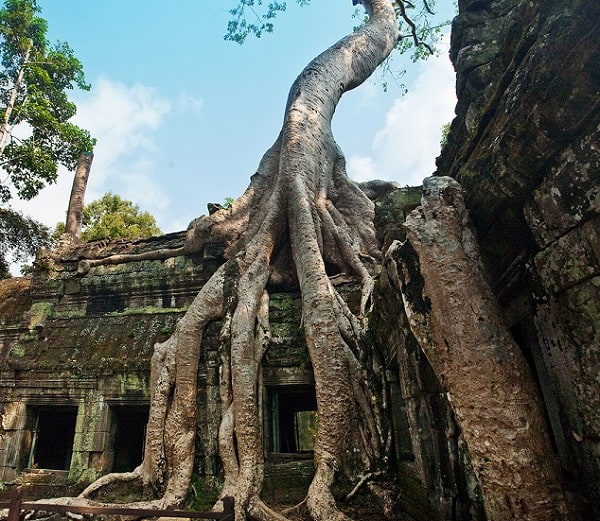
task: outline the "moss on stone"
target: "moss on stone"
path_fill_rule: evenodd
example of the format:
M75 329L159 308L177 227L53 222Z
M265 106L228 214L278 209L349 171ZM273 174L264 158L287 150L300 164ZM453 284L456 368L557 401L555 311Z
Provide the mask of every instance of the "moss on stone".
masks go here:
M30 330L32 330L38 327L43 325L47 318L51 317L53 313L54 308L54 304L51 302L34 302L28 312L29 323L28 326Z

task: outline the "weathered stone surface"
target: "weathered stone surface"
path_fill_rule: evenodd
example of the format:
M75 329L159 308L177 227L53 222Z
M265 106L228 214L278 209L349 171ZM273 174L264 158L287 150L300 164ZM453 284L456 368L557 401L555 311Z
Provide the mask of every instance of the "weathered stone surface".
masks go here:
M489 259L494 279L500 279L510 268L518 252L527 253L532 247L529 228L523 221L522 206L556 162L564 148L597 128L599 83L597 30L598 6L595 2L571 2L567 5L550 2L482 2L471 8L463 9L454 25L452 56L456 63L459 101L447 147L438 161L440 173L455 177L466 190L466 201ZM486 65L469 67L463 64L471 54L470 61ZM486 51L487 41L498 47L494 54ZM485 45L475 45L472 41L484 41Z
M478 249L477 241L467 214L460 185L449 177L431 177L424 180L422 206L411 212L406 221L408 240L402 244L396 243L388 250L386 266L390 277L402 295L411 330L431 364L450 400L471 456L472 464L482 489L486 514L491 519L525 519L542 521L549 518L563 518L566 514L566 506L555 467L549 457L551 446L545 427L541 399L523 354L510 334L488 282Z
M582 226L573 229L550 244L534 256L535 267L543 285L553 293L560 292L600 274L600 216L585 222Z
M464 186L466 203L475 226L492 286L501 302L516 339L536 372L571 503L572 515L596 519L600 498L598 362L600 350L598 212L600 196L600 156L598 142L600 101L600 5L592 1L495 2L484 0L460 3L460 14L453 24L451 56L456 66L459 99L447 146L438 160L438 174L454 176Z
M541 248L600 213L600 198L598 187L600 180L600 126L589 133L585 133L562 151L553 166L540 185L533 193L533 199L529 199L525 205L525 215L537 244Z
M403 223L408 213L420 204L421 191L419 187L410 187L399 187L395 190L385 194L382 197L375 200L376 208L376 212L375 223L377 231L377 235L383 250L387 249L393 240L404 240L406 235L403 227Z

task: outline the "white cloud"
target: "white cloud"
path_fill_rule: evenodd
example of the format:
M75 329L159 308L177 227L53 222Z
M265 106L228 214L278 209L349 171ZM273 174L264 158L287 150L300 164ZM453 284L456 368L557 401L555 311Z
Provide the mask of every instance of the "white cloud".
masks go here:
M118 193L152 212L153 208L146 208L146 202L152 201L152 207L163 208L168 204L157 185L152 179L160 149L154 137L164 118L171 109L170 102L159 95L150 87L139 84L128 86L101 76L95 83L91 92L77 100L78 112L73 121L80 126L89 130L97 140L92 167L85 201L89 202L100 197L107 191L111 190L111 182L117 181L129 188L126 194ZM72 183L73 175L61 167L58 182L44 189L36 198L28 202L13 200L14 208L50 226L64 220Z
M132 201L141 206L144 211L150 208L153 209L163 210L169 206L169 201L165 197L159 184L156 180L148 176L148 172L154 170L154 165L151 159L147 158L142 158L137 161L131 163L129 171L121 176L122 191L118 194L124 198Z
M169 101L161 97L150 87L138 84L129 87L121 83L111 81L106 78L101 78L95 84L94 95L78 104L78 111L75 122L79 125L90 130L97 139L93 169L93 174L90 178L90 188L94 189L103 184L112 176L127 174L117 166L125 160L159 154L159 149L153 138L153 132L158 129L164 117L172 109ZM146 162L146 168L150 167L150 163Z
M178 111L183 112L191 112L200 113L202 108L204 104L204 100L199 97L190 95L186 93L180 93L179 98L178 96L176 107Z
M360 95L354 97L354 101L355 105L354 110L369 109L380 103L382 91L383 77L377 70L375 74L361 85L360 86Z
M381 178L376 171L375 160L370 156L352 155L349 159L347 167L350 177L357 181L362 182L374 179Z
M439 155L442 126L452 120L456 103L455 90L455 75L448 57L447 44L442 49L440 56L431 58L422 64L417 78L407 94L395 100L392 107L386 116L386 123L375 135L372 145L372 153L367 156L350 156L348 163L348 174L356 181L375 179L393 180L403 185L418 185L435 170L435 158Z

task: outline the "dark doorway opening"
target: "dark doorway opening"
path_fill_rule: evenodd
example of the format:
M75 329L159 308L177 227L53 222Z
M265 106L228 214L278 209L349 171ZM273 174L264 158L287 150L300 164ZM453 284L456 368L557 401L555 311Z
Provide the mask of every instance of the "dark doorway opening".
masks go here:
M146 429L149 413L149 406L129 406L123 405L112 407L115 431L113 472L129 472L135 469L142 461Z
M28 467L55 470L69 470L71 461L77 414L77 407L49 407L36 409L34 426Z
M314 388L302 386L291 386L270 389L267 396L268 404L268 419L270 435L270 452L283 453L309 453L313 451L317 420L317 406Z

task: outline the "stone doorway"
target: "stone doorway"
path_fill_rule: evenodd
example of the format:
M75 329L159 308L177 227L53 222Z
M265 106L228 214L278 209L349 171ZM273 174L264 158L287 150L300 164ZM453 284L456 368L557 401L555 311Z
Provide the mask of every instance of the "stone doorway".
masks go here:
M73 406L48 407L31 407L28 415L32 424L31 439L26 467L33 469L64 470L68 471L70 468L77 415L77 407Z
M285 387L275 387L267 389L267 412L266 416L268 433L267 440L267 450L271 453L290 454L312 454L314 447L314 439L316 431L317 413L317 407L314 386L287 386Z
M111 407L113 421L114 437L114 458L112 468L112 472L129 472L133 470L142 462L147 422L148 422L149 406L131 405L117 405Z

